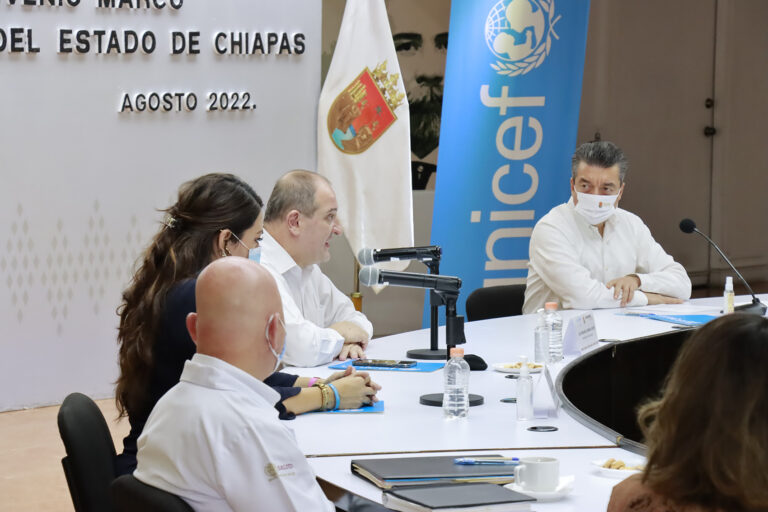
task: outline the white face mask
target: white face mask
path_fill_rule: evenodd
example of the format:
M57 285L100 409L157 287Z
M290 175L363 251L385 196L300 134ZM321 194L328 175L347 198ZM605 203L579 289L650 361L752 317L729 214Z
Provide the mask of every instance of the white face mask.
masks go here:
M574 209L580 214L592 225L597 225L603 223L615 213L615 209L614 205L618 198L618 195L596 195L576 192L578 201Z
M275 366L272 373L275 373L278 369L281 363L286 349L286 344L284 339L283 341L283 346L281 351L279 354L273 349L269 334L269 326L272 322L272 320L276 315L285 332L285 326L281 316L274 312L269 318L265 332L265 336L267 340L269 349L276 358Z

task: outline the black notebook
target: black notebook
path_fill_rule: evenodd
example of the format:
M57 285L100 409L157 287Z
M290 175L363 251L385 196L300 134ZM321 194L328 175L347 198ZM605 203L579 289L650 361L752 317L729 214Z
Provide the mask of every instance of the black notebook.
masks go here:
M354 474L367 479L382 489L388 489L394 486L411 485L426 485L440 483L464 484L469 483L488 482L496 484L513 482L514 478L514 466L508 465L461 465L453 463L456 457L500 457L500 455L481 454L483 455L438 456L405 457L399 458L355 459L351 461L351 469Z
M389 508L404 512L416 512L429 511L450 512L454 511L469 512L473 510L494 511L530 511L530 505L535 499L528 496L505 488L499 485L487 483L462 485L433 485L393 489L384 492L382 499L384 505Z

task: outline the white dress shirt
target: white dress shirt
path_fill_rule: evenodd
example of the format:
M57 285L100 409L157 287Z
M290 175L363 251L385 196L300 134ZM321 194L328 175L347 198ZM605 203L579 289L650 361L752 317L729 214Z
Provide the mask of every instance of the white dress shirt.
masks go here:
M690 298L691 282L684 268L672 259L653 238L649 230L638 216L619 208L605 223L603 236L577 212L571 199L567 203L555 207L536 224L530 240L530 255L523 313L534 313L547 302L558 302L562 309L618 308L621 300L613 298L614 290L606 288L606 282L631 274L637 275L641 284L628 306L644 306L649 302L643 291L684 299Z
M298 449L292 431L280 421L275 406L280 394L249 374L217 358L196 354L186 363L179 382L157 402L138 441L138 465L134 475L140 481L180 496L196 511L334 511L335 507L323 494L305 457Z
M350 298L337 289L328 277L324 275L316 264L301 269L288 253L268 232L264 231L262 243L261 264L267 268L276 280L283 304L283 313L287 332L284 362L289 365L308 367L325 364L333 360L342 349L344 338L335 330L327 327L337 322L346 321L358 324L371 338L373 331L372 325L366 316L356 310Z

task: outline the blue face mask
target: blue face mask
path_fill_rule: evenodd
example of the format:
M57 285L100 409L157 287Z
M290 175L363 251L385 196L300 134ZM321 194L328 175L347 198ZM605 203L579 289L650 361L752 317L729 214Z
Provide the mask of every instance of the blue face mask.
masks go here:
M276 315L285 332L285 326L281 316L277 313L273 313L270 317L267 323L267 326L265 330L265 336L267 340L269 349L272 353L276 359L275 365L272 373L277 371L282 361L286 348L287 343L283 339L283 346L281 351L279 354L273 349L269 334L269 327L272 322L272 320Z
M255 263L260 263L261 251L261 247L259 246L252 248L248 248L246 244L240 240L232 231L232 236L245 248L248 250L248 259L257 262Z
M260 263L261 251L261 247L255 247L257 248L253 248L249 249L248 255L248 259L254 261L258 263Z

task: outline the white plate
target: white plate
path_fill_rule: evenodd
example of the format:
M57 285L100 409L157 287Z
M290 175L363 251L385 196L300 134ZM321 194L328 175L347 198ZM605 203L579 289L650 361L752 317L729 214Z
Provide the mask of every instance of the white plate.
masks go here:
M592 465L596 466L599 474L606 477L611 478L624 479L631 475L642 472L639 470L613 469L602 467L607 459L591 461ZM630 466L645 465L646 460L642 459L631 458L626 460L622 459L626 465Z
M520 370L519 368L508 368L503 365L516 364L516 362L512 363L497 363L493 364L493 369L499 372L514 374L519 374ZM534 369L529 369L529 373L540 373L544 367L542 366Z
M575 479L574 475L560 477L558 488L554 491L545 492L541 491L533 491L522 487L514 483L506 484L504 487L514 491L522 493L534 498L539 502L544 502L557 501L565 497L573 490L573 486Z

